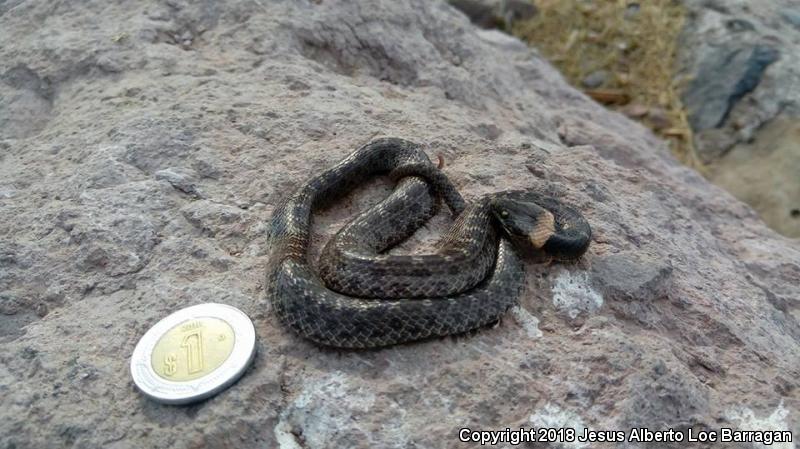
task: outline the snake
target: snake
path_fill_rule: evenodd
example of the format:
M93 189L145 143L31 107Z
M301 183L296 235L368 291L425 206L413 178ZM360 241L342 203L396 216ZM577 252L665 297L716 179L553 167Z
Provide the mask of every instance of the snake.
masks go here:
M541 256L564 261L578 259L588 249L592 230L582 214L562 201L531 190L513 190L488 194L467 203L443 171L428 158L421 145L405 139L386 137L368 142L330 168L314 176L287 195L274 209L268 231L269 246L266 291L272 309L282 324L303 337L323 346L350 349L383 347L437 337L462 334L496 322L515 304L524 289L524 258ZM309 257L313 213L328 207L366 181L385 174L396 183L389 196L354 217L324 245L316 270ZM436 214L444 202L455 218L429 254L390 254L390 250L406 240Z

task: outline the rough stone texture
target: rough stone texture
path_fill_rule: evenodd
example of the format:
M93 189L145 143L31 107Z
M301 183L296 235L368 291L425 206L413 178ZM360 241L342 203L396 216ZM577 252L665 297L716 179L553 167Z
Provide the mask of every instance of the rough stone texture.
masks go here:
M751 46L734 46L717 51L708 58L703 60L687 90L684 100L689 112L690 123L696 132L701 133L706 130L720 127L724 124L731 110L738 101L757 87L766 68L780 58L778 50L769 46L759 44Z
M537 11L533 2L529 0L448 0L450 4L460 10L469 17L472 22L484 28L510 28L515 21L528 19L534 16Z
M796 87L800 81L800 30L791 23L792 13L800 12L796 2L789 0L762 2L751 0L718 1L698 0L685 0L691 14L683 34L680 52L686 76L691 79L685 93L684 100L693 129L697 133L698 150L705 161L713 161L737 144L750 140L762 125L779 115L800 116L800 91Z
M753 205L754 209L771 225L778 231L788 236L800 238L800 119L775 118L757 132L752 142L735 146L728 154L713 165L709 175L712 181L732 192L743 201Z
M680 51L685 76L690 79L684 97L700 158L709 165L712 179L755 208L770 226L790 237L800 237L800 214L791 212L800 209L800 177L796 168L800 162L800 140L793 131L800 121L800 4L790 0L764 2L756 0L711 1L707 0L685 0L691 14L684 31ZM758 174L767 176L756 180Z
M800 430L800 285L800 244L768 230L751 209L671 159L664 145L636 124L597 105L564 83L557 72L517 41L494 31L479 31L447 3L425 0L345 1L117 2L51 2L33 0L0 4L0 118L0 441L0 448L55 447L108 448L284 447L458 447L457 428L487 429L536 425L557 425L592 428L728 426ZM267 220L286 190L379 134L415 139L446 159L446 170L467 197L509 188L536 188L557 195L584 211L596 234L587 256L576 265L528 265L526 292L519 307L498 325L473 334L374 351L335 351L316 347L280 327L263 292ZM176 308L208 301L237 305L255 320L259 351L253 366L235 387L205 402L187 407L161 406L138 394L128 372L129 355L147 328ZM356 211L379 200L392 186L378 179L317 217L315 249ZM418 251L427 246L450 220L442 214L400 250ZM751 446L715 443L714 448Z

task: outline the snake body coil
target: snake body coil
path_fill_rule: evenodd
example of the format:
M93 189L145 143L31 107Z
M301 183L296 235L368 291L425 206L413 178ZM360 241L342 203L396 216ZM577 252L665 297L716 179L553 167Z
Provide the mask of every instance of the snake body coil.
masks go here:
M490 195L468 204L416 144L398 138L377 139L357 150L334 167L312 178L287 198L274 212L270 229L271 251L266 286L274 309L281 322L303 336L323 345L346 348L362 348L384 346L431 337L462 333L498 320L517 300L524 283L523 263L518 252L537 252L561 259L578 258L587 248L591 231L588 224L579 213L557 201L531 192L506 192ZM368 178L380 174L389 174L399 180L393 192L377 205L362 213L340 230L323 249L318 276L307 261L312 212L348 192ZM442 238L432 255L389 255L384 252L406 239L436 212L436 197L442 197L456 216L454 224Z

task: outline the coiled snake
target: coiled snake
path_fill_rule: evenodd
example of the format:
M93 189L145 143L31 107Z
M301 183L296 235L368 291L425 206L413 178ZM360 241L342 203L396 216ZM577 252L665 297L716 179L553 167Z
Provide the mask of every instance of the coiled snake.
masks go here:
M428 158L418 145L402 139L385 138L375 140L355 151L334 167L314 177L294 191L274 212L270 228L271 249L267 278L267 291L274 310L281 322L301 335L323 345L346 348L379 347L431 337L462 333L496 321L516 302L524 284L522 255L530 253L544 254L557 259L574 259L583 254L589 245L591 229L581 214L557 200L526 191L498 192L467 204L447 178ZM311 268L307 255L313 211L343 195L368 178L385 173L398 180L394 191L377 205L360 214L338 232L326 245L320 258L318 276ZM387 255L386 251L406 239L436 213L436 197L441 197L457 218L439 242L434 253L423 255Z

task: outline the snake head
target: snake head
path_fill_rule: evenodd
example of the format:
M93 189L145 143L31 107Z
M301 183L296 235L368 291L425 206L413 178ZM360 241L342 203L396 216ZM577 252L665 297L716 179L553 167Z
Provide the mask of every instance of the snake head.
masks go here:
M536 258L544 256L558 260L573 260L579 258L587 249L590 241L591 233L589 225L581 214L555 199L525 192L510 192L494 198L492 204L492 213L507 237L523 255Z

